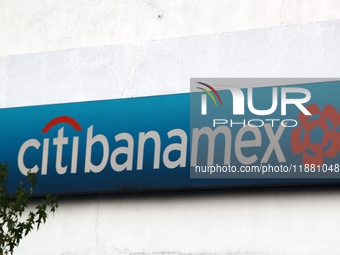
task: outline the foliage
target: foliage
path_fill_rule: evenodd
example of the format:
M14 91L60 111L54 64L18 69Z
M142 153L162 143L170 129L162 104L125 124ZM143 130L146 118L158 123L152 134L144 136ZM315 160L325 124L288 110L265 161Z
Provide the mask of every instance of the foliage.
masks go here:
M22 238L28 234L36 226L38 230L42 222L45 223L47 218L48 207L53 214L58 206L57 197L52 197L48 194L36 207L36 212L30 211L26 219L22 215L27 207L29 200L34 188L38 181L36 173L29 172L25 184L21 180L19 183L19 187L14 194L7 194L6 191L7 177L9 173L8 164L0 164L0 254L13 254L14 247L18 246Z

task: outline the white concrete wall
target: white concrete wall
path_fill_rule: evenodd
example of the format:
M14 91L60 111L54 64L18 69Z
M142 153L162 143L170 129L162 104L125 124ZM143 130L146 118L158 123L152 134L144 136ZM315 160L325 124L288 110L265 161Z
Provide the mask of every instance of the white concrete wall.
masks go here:
M191 77L339 77L340 71L340 35L340 20L312 23L300 25L240 31L210 35L203 35L116 45L64 50L23 55L0 56L0 107L8 107L57 103L117 98L123 98L189 92L189 82Z
M340 19L340 2L336 0L184 0L68 0L0 0L0 55L20 54L64 49L145 41L196 35L211 34L278 26L284 25L301 24L319 21Z
M209 1L46 1L10 1L0 0L0 67L0 107L6 107L164 94L189 92L189 77L340 77L340 36L339 1L316 0L282 1L271 0ZM263 189L135 194L100 196L66 197L60 199L60 208L38 232L33 232L23 240L15 254L99 254L222 254L339 254L338 230L340 226L339 209L340 190L336 188L282 188L278 189ZM47 51L74 48L69 50L48 52ZM17 55L33 52L44 52L35 54Z

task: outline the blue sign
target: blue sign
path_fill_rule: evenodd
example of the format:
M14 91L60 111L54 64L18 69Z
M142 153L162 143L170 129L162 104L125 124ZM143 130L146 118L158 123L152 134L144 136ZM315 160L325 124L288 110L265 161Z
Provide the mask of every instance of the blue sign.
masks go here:
M277 107L271 110L274 88L254 88L253 110L244 100L244 115L233 115L233 102L230 91L218 91L219 100L214 92L204 86L204 90L196 93L62 104L2 109L0 113L2 122L1 133L0 162L9 163L9 190L14 191L19 180L23 180L29 170L38 173L40 180L35 189L34 195L53 194L75 194L186 189L303 183L320 183L337 182L339 158L340 138L338 131L340 105L337 95L340 87L338 81L325 84L301 84L294 86L277 87ZM301 108L297 107L292 98L286 98L285 104L279 102L283 97L282 88L303 88L311 94L310 98L304 94L305 103L301 103ZM222 166L240 171L242 166L261 166L261 174L250 175L254 172L234 176L232 171L224 172ZM305 175L278 175L274 167L280 164L296 171ZM211 152L210 143L213 139L207 134L210 130L216 134L215 153ZM319 175L306 174L312 167L305 164L314 164L314 174L319 171ZM204 171L204 167L215 166L214 172ZM273 176L262 172L266 166L268 174L271 164ZM301 109L307 109L311 115L301 115ZM221 165L220 175L215 175L218 171L217 163ZM269 105L261 105L268 96ZM265 109L270 110L266 116L256 114L264 113ZM243 89L242 93L249 96L249 91ZM286 110L286 116L282 115L282 110ZM215 96L215 102L209 95Z

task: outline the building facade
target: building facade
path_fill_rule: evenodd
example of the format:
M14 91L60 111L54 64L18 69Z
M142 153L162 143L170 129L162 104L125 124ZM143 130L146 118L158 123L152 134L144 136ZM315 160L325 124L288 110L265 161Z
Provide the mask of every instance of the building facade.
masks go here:
M337 78L340 74L340 2L336 0L282 1L275 0L209 1L161 1L154 0L136 1L107 1L103 0L75 1L1 1L0 80L0 108L25 106L186 93L190 91L190 77L304 77ZM340 191L336 186L307 186L301 187L278 187L189 191L70 196L60 197L58 210L39 231L30 233L15 250L15 254L131 254L136 255L181 254L340 254L337 237L340 221L338 216Z

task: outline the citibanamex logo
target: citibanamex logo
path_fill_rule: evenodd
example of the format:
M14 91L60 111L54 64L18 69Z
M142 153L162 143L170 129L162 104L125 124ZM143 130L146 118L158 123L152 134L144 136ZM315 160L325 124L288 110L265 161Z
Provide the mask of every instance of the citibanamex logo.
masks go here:
M315 103L310 105L305 108L313 115L311 116L305 115L301 112L298 117L299 121L301 125L293 130L291 134L291 145L293 153L298 154L303 153L302 158L303 164L310 166L314 163L315 167L322 166L324 161L324 157L333 158L337 155L340 149L340 132L335 131L340 123L340 115L338 111L331 105L326 105L321 112L319 108ZM311 137L310 133L317 125L323 130L325 131L320 143L311 143ZM315 155L311 155L306 152L307 148L308 149L316 154ZM318 114L320 116L316 119L308 120ZM332 127L328 126L327 119L332 123ZM325 152L325 147L327 146L330 141L332 141L328 148ZM301 143L301 135L304 130L303 140Z

